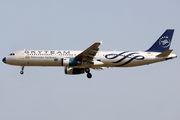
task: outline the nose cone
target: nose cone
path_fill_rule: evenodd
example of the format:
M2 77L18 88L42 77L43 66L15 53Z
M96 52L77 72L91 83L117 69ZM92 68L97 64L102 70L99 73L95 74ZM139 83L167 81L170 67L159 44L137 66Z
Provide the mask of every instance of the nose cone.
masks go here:
M6 58L5 56L2 60L5 64L6 62Z

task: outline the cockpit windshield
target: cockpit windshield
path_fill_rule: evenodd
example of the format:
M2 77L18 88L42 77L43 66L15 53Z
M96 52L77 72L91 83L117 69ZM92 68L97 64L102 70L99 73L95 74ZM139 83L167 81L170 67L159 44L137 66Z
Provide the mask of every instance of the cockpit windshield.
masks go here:
M11 53L10 55L15 55L15 53Z

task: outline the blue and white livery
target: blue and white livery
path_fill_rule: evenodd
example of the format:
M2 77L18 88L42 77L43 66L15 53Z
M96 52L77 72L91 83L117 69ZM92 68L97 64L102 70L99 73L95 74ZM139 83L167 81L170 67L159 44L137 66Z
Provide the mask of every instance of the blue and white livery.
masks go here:
M177 57L177 55L173 54L171 54L172 50L169 49L174 31L173 29L169 29L164 32L156 42L147 50L143 52L131 51L99 51L99 45L103 43L101 42L97 42L90 46L90 47L83 51L61 50L26 50L16 51L12 53L8 56L3 58L2 61L7 64L20 66L23 68L20 72L21 74L25 73L23 71L25 66L64 66L65 68L65 74L69 74L73 75L87 73L87 77L91 79L92 75L90 72L90 68L100 70L104 68L105 67L131 67L145 65L158 62L167 60L172 59Z

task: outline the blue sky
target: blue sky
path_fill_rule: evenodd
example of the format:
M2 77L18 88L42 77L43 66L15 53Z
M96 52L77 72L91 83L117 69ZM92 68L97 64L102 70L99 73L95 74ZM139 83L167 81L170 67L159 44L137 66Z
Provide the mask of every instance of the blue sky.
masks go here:
M179 74L180 66L178 58L171 60L140 67L126 68L111 68L100 71L92 70L93 77L91 80L87 79L85 74L77 76L64 75L64 67L25 67L25 75L19 75L20 67L7 65L1 62L0 66L1 70L0 77L0 119L5 120L25 120L40 119L47 120L52 119L57 120L61 119L66 120L97 120L102 119L107 120L112 119L117 120L121 119L126 120L167 120L171 119L176 120L180 120L180 95L180 76ZM147 50L158 38L166 29L175 29L171 49L175 49L172 51L179 56L180 51L179 46L180 20L179 13L180 9L178 0L156 0L148 1L138 0L134 1L118 0L90 0L92 1L80 0L75 1L69 0L64 1L53 0L49 1L45 0L33 0L29 1L17 0L15 1L8 0L4 1L0 1L0 43L1 59L14 51L26 49L45 50L84 50L95 42L103 40L103 44L100 46L100 50L108 51L115 50L119 51L123 50L142 51Z

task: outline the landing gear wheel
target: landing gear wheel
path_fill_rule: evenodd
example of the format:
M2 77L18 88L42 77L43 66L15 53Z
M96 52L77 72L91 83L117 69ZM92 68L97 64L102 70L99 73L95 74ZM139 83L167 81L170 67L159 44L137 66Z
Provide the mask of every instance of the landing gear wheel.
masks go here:
M90 69L89 68L85 68L85 72L88 73L90 73Z
M21 75L25 73L23 72L24 68L24 65L20 66L22 67L20 73Z
M92 76L91 72L90 74L89 72L87 75L88 78L91 78Z
M22 71L20 71L20 74L24 74L24 72Z

